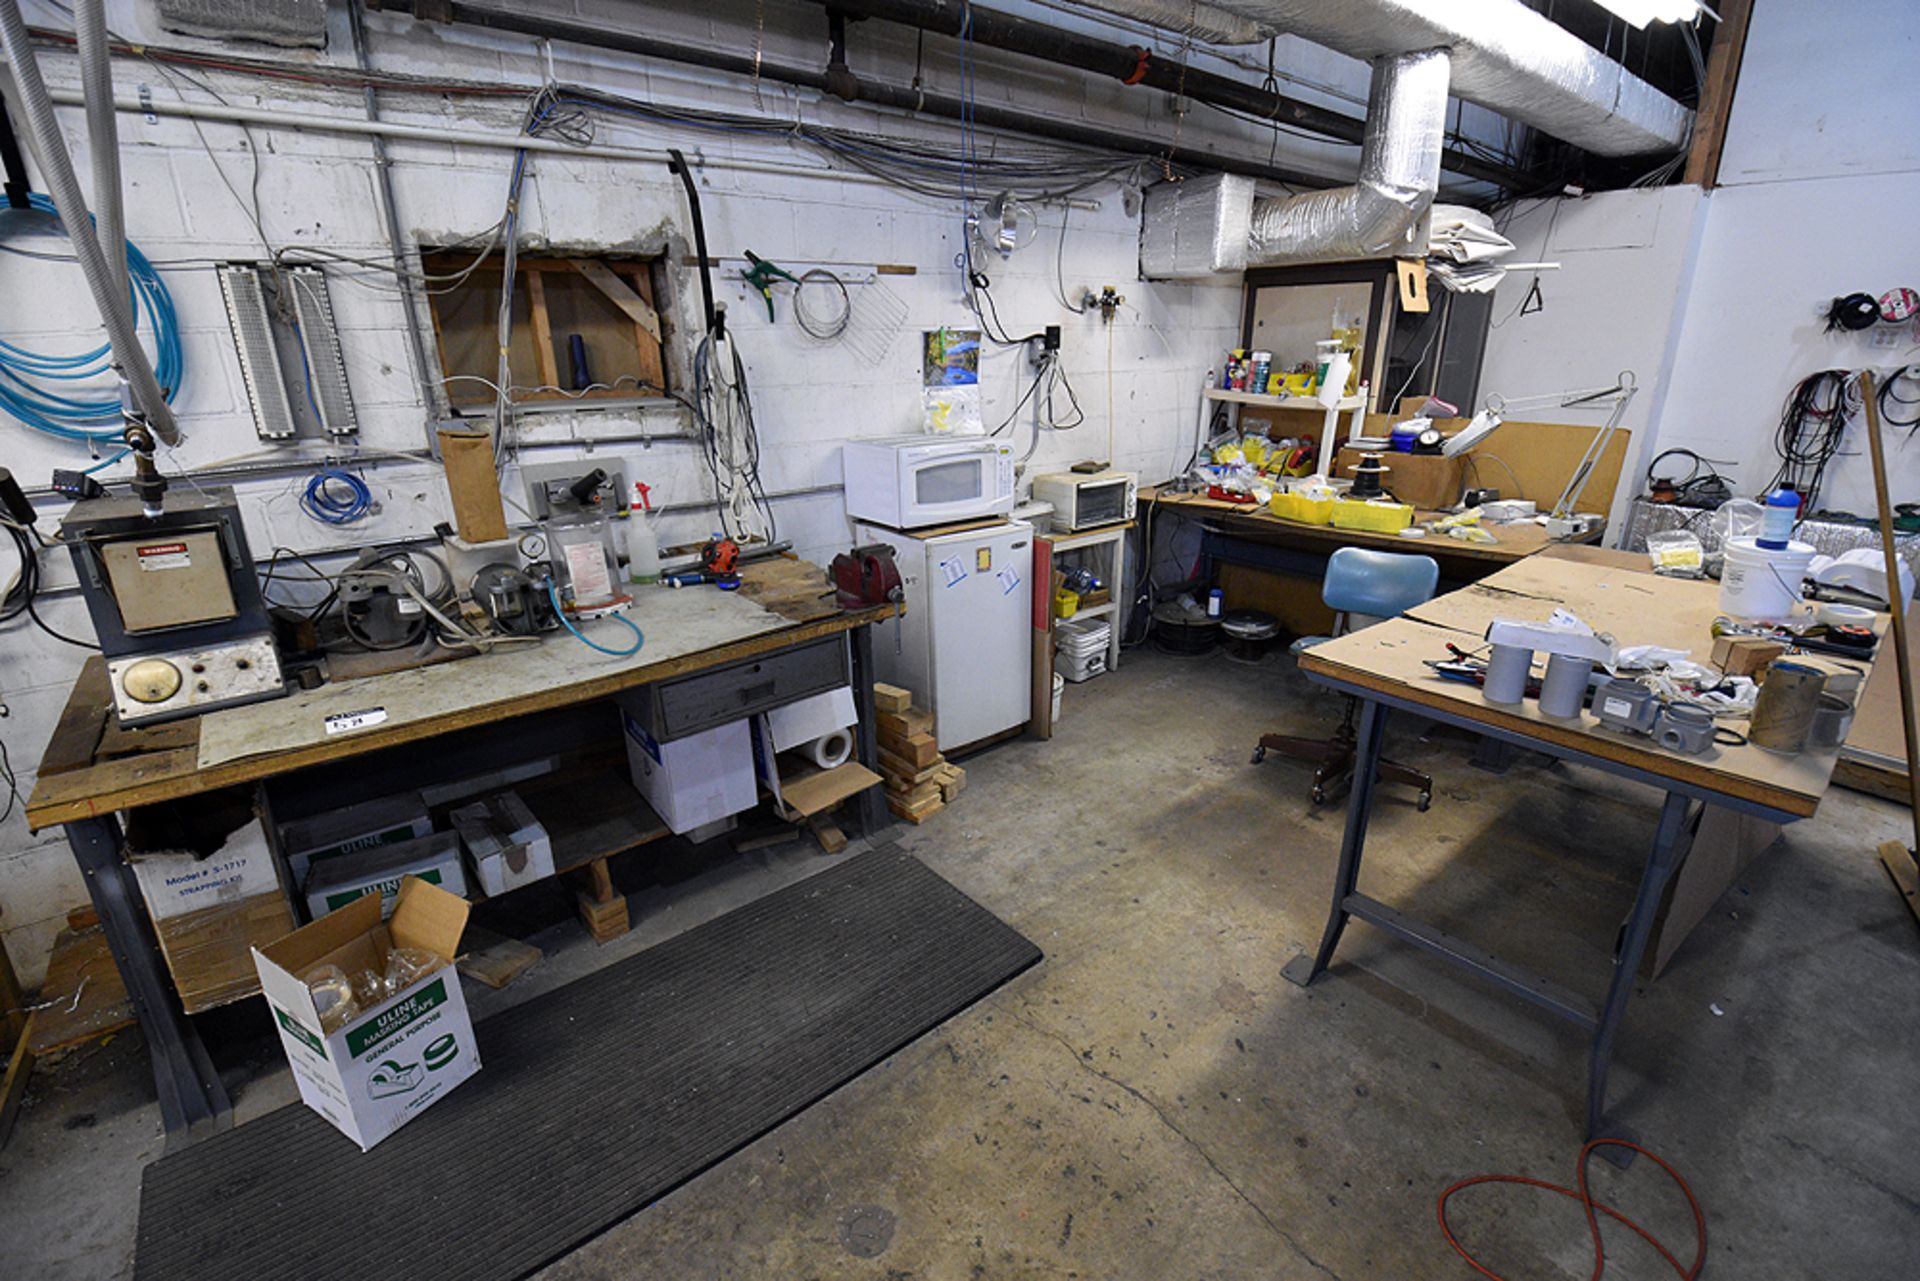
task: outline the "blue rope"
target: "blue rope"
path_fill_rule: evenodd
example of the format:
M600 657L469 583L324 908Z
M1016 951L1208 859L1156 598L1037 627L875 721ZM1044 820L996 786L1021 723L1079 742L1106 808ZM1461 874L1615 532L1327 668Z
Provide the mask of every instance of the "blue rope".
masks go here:
M117 386L104 395L64 394L44 384L87 381L112 374L112 355L110 343L71 356L48 355L0 340L0 408L33 429L67 440L83 441L118 438L123 423ZM178 393L186 369L179 322L170 293L150 262L130 240L126 247L136 327L144 322L154 335L156 377L170 404ZM44 193L29 193L30 209L40 215L57 215L56 207Z
M577 639L589 647L601 653L618 657L629 656L638 652L644 643L643 633L632 621L619 614L609 616L628 628L633 634L633 643L626 649L614 649L600 644L588 638L568 619L552 579L547 580L547 590L551 603L564 627Z

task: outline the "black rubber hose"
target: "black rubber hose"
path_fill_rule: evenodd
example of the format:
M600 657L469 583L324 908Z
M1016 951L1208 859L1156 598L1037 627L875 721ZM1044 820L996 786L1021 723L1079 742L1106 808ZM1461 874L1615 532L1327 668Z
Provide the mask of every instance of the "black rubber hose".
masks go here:
M700 202L693 177L682 152L676 148L670 148L669 153L672 158L669 168L680 177L689 202L700 274L707 334L717 335L721 327L720 314L716 307L712 285L707 242Z

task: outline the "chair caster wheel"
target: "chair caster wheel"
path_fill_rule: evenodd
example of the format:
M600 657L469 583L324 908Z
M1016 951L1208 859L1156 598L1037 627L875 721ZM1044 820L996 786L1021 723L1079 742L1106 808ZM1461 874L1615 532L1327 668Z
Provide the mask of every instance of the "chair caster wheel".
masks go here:
M1251 764L1258 765L1263 762L1266 754L1266 748L1263 746L1257 746L1252 753Z
M1417 811L1423 813L1429 810L1432 798L1432 793L1424 791L1419 794L1417 801Z
M1325 790L1321 786L1316 786L1311 789L1310 796L1314 805L1321 805L1325 803L1327 799Z

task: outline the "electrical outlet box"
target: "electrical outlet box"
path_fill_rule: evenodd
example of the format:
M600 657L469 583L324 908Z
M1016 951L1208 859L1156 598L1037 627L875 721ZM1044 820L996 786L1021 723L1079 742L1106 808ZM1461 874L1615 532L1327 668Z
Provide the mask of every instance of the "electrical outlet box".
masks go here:
M596 509L609 513L625 508L630 492L625 461L617 458L596 459L586 458L522 464L520 470L529 512L535 519L545 519L558 509L570 510L574 502L568 490L575 482L596 470L605 471L606 479L595 492Z

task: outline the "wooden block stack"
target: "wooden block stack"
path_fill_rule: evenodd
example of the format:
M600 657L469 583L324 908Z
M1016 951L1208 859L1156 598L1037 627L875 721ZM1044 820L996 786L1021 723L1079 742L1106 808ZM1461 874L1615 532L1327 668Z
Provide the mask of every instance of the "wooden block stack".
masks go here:
M880 767L885 779L889 805L895 814L918 825L958 796L965 784L965 772L947 762L938 750L932 713L913 707L911 691L877 682L874 687Z

